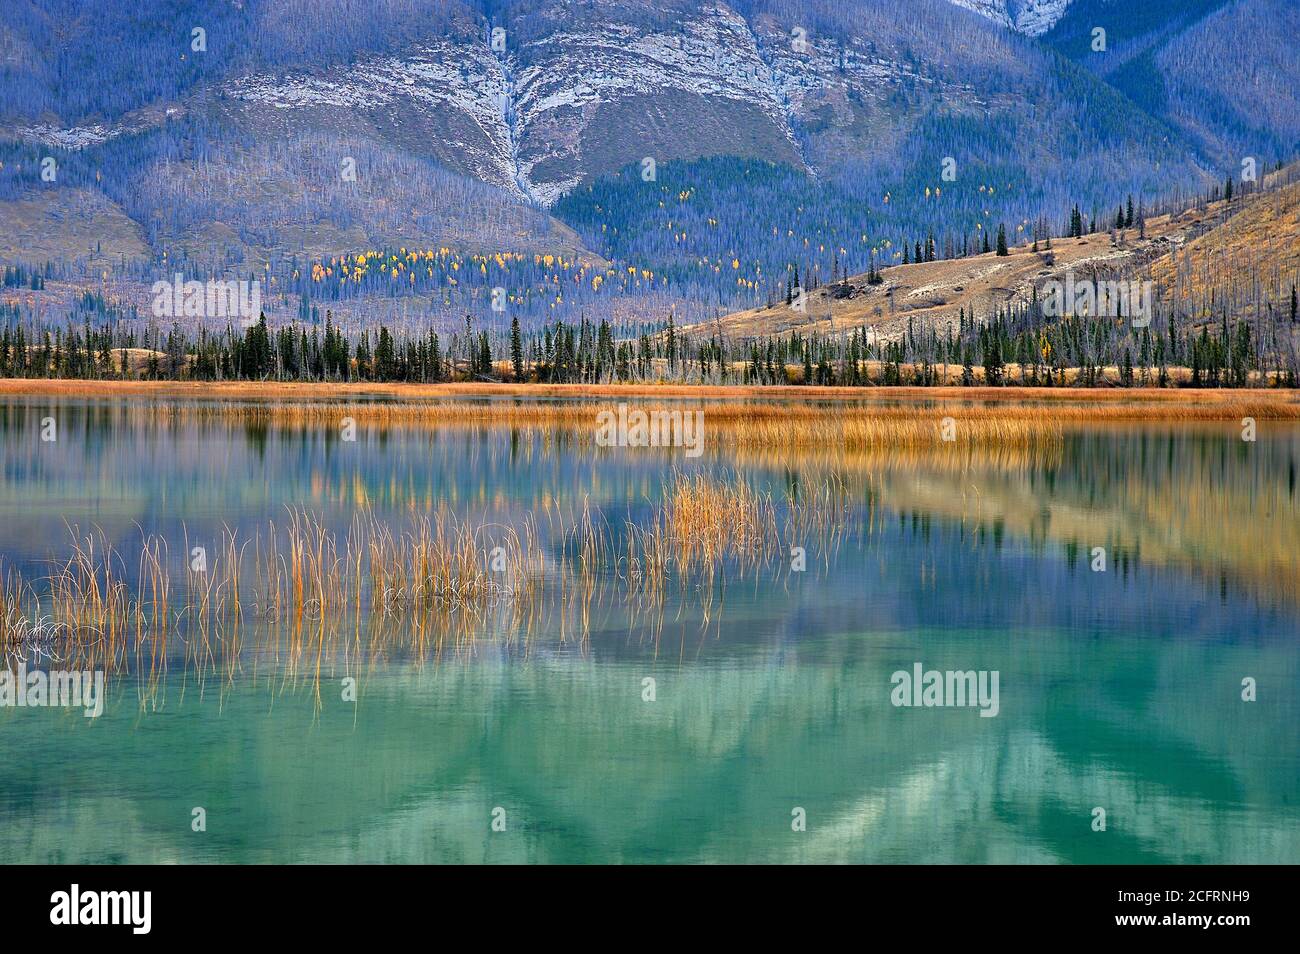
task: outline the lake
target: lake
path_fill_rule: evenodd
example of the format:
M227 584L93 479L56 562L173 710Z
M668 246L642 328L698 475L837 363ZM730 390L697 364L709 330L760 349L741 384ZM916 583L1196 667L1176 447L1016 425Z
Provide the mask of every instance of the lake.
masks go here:
M1294 863L1300 860L1300 512L1296 484L1300 424L1263 421L1253 442L1229 422L1074 424L1035 446L829 448L824 452L711 442L697 459L676 448L598 447L587 430L456 422L456 410L431 404L420 426L383 426L357 413L354 441L313 419L176 399L169 401L0 398L0 569L42 584L87 537L130 593L141 589L143 541L164 541L159 562L171 577L170 619L133 635L110 663L102 715L55 707L0 707L0 862L450 862ZM298 565L287 544L267 562L262 544L297 515L310 514L309 539L342 539L362 512L373 530L440 512L467 528L490 568L496 543L510 549L511 582L417 612L415 589L351 586L376 551L360 546L298 614L274 609L254 570ZM198 626L192 605L195 547L213 574L228 534L250 547L239 626ZM897 686L920 672L997 674L997 704L895 705ZM8 662L58 668L30 646ZM663 581L637 556L668 553ZM577 421L609 404L579 403Z

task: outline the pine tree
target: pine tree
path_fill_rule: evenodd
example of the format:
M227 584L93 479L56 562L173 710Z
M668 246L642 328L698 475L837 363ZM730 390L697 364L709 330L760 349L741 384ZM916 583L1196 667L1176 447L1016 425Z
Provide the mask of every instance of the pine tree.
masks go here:
M999 224L997 236L997 248L996 252L997 256L1005 257L1009 255L1004 224Z
M512 317L511 333L511 358L513 374L515 381L522 381L524 377L524 368L521 333L518 317Z
M395 378L396 367L394 342L391 334L385 326L381 325L379 331L378 342L375 349L374 358L374 376L377 381L389 381Z
M673 315L670 313L667 332L667 358L668 368L670 373L674 372L676 367L676 346L677 342ZM798 273L796 265L796 282Z
M611 329L607 319L602 318L597 335L595 362L595 375L598 380L607 372L611 370L615 362L615 347Z

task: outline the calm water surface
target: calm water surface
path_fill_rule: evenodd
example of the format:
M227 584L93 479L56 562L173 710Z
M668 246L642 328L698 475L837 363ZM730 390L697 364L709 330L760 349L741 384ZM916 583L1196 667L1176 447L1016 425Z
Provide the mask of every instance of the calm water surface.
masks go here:
M251 637L235 668L199 674L179 660L146 687L139 675L114 678L102 717L55 709L0 709L0 862L750 862L1300 862L1300 520L1296 483L1300 427L1263 424L1254 445L1226 427L1131 426L1073 434L1049 454L973 453L955 462L927 452L800 460L773 454L708 453L694 462L664 451L599 449L572 436L494 428L376 432L342 443L333 432L131 413L122 403L0 403L0 558L30 576L67 554L73 530L99 529L126 554L148 533L168 539L175 559L230 526L248 534L296 506L341 529L359 506L393 521L440 504L504 526L551 506L598 509L615 526L647 519L675 471L741 478L778 495L835 473L852 502L843 532L831 545L809 545L807 569L732 567L708 583L672 588L661 606L630 605L613 587L558 597L523 631L498 609L468 623L474 640L323 661L318 679ZM975 708L897 708L890 703L892 672L924 668L999 671L999 715L982 719ZM40 418L58 418L58 442L40 442ZM357 679L358 702L342 701L341 678ZM208 830L191 831L192 809L202 806ZM1097 546L1107 549L1106 572L1090 569ZM1241 700L1245 677L1256 680L1258 701ZM1106 809L1106 831L1092 831L1094 808ZM807 831L792 831L793 809L806 812Z

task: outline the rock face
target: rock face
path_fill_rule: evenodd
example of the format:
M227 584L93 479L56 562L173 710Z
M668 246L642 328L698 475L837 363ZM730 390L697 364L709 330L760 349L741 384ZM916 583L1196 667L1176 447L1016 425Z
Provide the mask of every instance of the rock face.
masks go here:
M220 93L231 109L262 125L313 124L351 128L362 124L455 170L499 186L519 197L548 206L585 179L636 163L728 155L762 158L817 172L854 156L874 136L873 123L888 132L889 97L904 87L974 102L973 90L941 80L891 46L856 36L832 39L761 18L751 23L726 4L713 2L650 16L637 4L601 3L534 14L518 29L433 39L399 56L374 57L320 72L254 73L226 81Z
M513 80L520 174L543 203L550 203L589 175L616 169L631 162L728 154L758 156L801 166L803 162L774 68L765 62L759 41L744 19L724 4L707 4L673 22L641 24L617 15L575 25L566 17L547 22L538 36L526 39L509 59Z
M222 92L242 109L283 112L283 119L301 122L305 113L328 125L331 113L344 109L420 151L426 151L447 166L548 206L585 178L636 162L728 154L756 156L803 166L785 96L803 71L786 72L780 57L770 66L746 21L725 4L706 5L663 24L630 22L632 9L604 3L600 19L539 15L523 37L509 31L430 42L404 56L371 59L320 74L252 74L227 83Z
M1214 161L1216 180L1245 156L1284 157L1296 141L1299 80L1285 40L1300 28L1293 0L1242 0L1209 16L1220 0L1158 0L1132 25L1117 0L856 0L841 5L728 0L428 0L449 13L439 18L410 16L418 0L378 0L366 24L344 23L354 0L281 0L232 6L223 0L195 0L210 22L213 48L199 70L141 86L96 80L55 81L76 66L59 59L39 20L6 26L20 41L1 72L0 136L79 153L80 186L104 191L161 246L198 228L196 245L208 243L207 225L239 236L238 248L262 249L299 242L273 234L293 210L299 232L333 222L340 235L399 241L415 230L428 240L548 246L557 223L527 217L618 169L641 168L644 178L671 161L731 157L776 163L809 173L816 187L839 188L862 208L831 210L828 220L863 219L877 202L929 231L932 193L949 158L1026 197L1016 215L1113 202L1114 194L1199 186ZM98 54L111 47L140 74L172 62L174 50L127 24L114 44L88 45ZM1109 16L1117 55L1097 60L1077 38L1101 15ZM974 200L937 227L965 228L1001 211ZM117 22L110 0L83 0L106 23ZM364 172L354 188L335 167L345 159ZM732 204L762 207L765 193L755 186ZM178 21L162 33L184 38L189 28ZM571 201L555 211L575 224ZM118 75L96 59L99 77Z
M320 73L250 74L227 82L220 92L232 111L255 125L299 127L305 124L353 133L366 126L373 135L399 143L458 172L520 194L513 157L512 130L508 122L508 83L505 69L486 44L474 42L472 36L431 40L400 56L367 59Z
M956 5L975 11L995 22L1029 36L1040 36L1049 31L1065 14L1072 0L949 0Z

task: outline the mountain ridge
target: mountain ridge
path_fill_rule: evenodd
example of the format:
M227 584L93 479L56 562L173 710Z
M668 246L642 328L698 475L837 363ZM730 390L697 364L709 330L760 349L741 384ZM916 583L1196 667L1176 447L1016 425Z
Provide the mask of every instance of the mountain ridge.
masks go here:
M761 301L793 269L819 280L898 262L902 249L931 237L942 250L962 249L1005 222L1017 235L1059 227L1073 205L1095 219L1131 193L1140 203L1201 193L1237 171L1237 158L1249 146L1262 168L1290 137L1291 81L1285 71L1276 107L1223 111L1234 127L1195 128L1198 101L1217 102L1223 85L1190 57L1205 37L1166 11L1152 21L1184 45L1156 44L1165 74L1180 77L1163 107L1146 109L1076 49L1076 26L1115 8L1098 0L919 0L904 7L882 0L829 5L788 0L709 1L571 0L556 5L382 0L366 23L341 23L347 0L284 4L159 3L148 31L102 0L84 0L85 14L58 28L62 46L42 38L50 20L26 1L0 37L14 53L0 77L0 203L28 203L0 225L0 244L13 262L66 249L62 270L103 272L109 246L142 280L177 267L202 275L255 266L298 291L302 273L346 253L451 247L472 254L507 251L630 268L659 294L670 280L684 316ZM64 187L101 197L121 214L110 241L89 248L58 202L32 204L33 196ZM1276 10L1269 0L1240 0L1222 9L1261 31ZM41 84L72 68L69 43L85 58L76 88ZM133 55L149 80L137 89L112 85ZM1231 36L1210 50L1208 61L1231 60L1243 41ZM207 22L207 54L189 50L192 22ZM83 45L91 29L122 38L122 48ZM45 160L57 161L57 183L39 179ZM47 209L39 242L32 232L36 208ZM579 308L571 294L547 308ZM299 33L289 21L316 11ZM46 15L70 4L48 0Z

